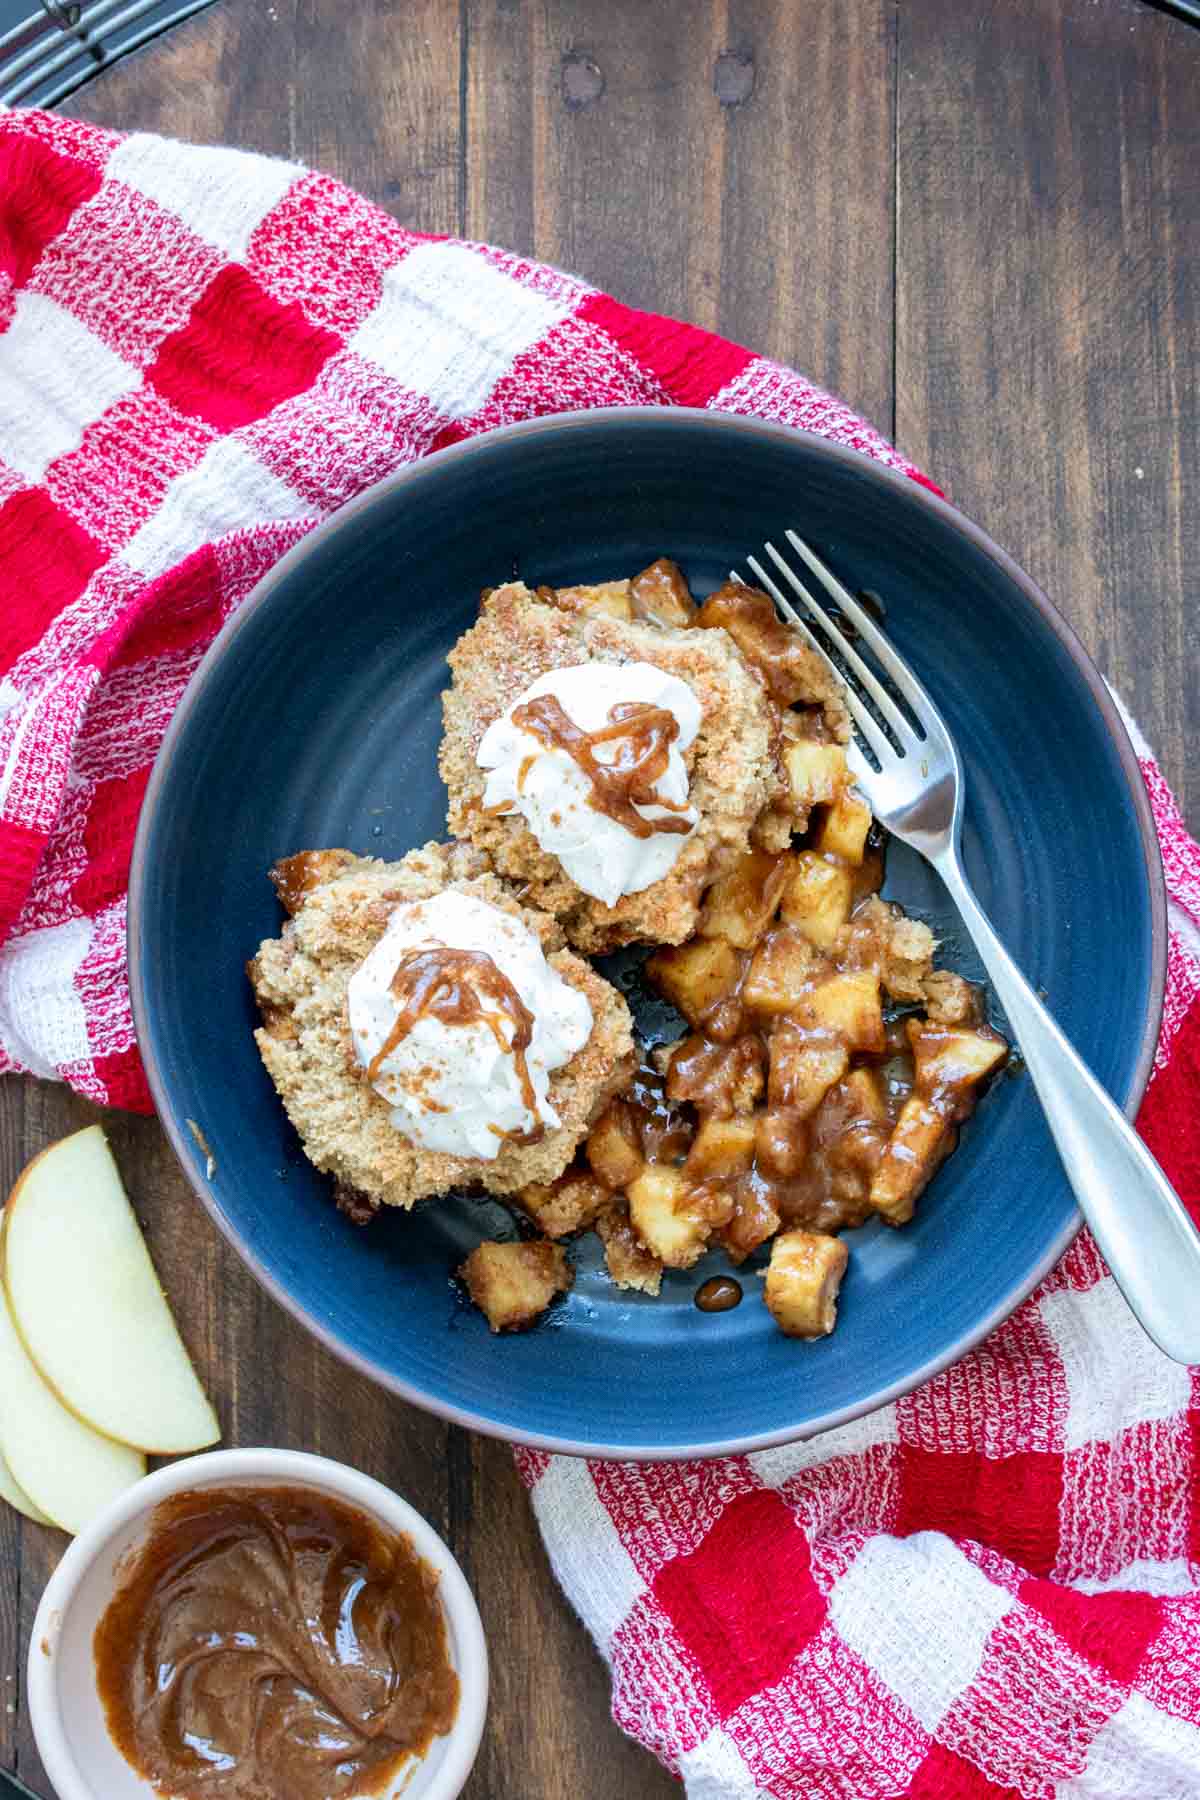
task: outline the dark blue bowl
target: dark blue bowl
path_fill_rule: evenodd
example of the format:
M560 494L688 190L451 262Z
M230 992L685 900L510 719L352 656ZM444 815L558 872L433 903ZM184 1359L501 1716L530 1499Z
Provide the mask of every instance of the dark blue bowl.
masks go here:
M301 542L263 581L206 655L170 727L148 790L136 846L130 898L130 956L137 1032L159 1109L185 1170L212 1215L266 1287L333 1349L399 1394L466 1425L530 1444L623 1457L700 1455L759 1447L820 1431L894 1398L961 1355L1014 1308L1067 1247L1079 1220L1028 1079L997 1082L908 1228L855 1231L836 1333L814 1346L781 1337L752 1291L733 1313L701 1314L691 1296L719 1258L667 1279L658 1301L616 1291L600 1272L595 1239L580 1244L576 1288L531 1334L497 1340L456 1291L451 1272L478 1240L512 1230L502 1207L455 1198L356 1229L332 1208L327 1182L304 1161L250 1037L256 1019L242 965L280 920L265 870L281 854L331 844L392 858L444 831L445 796L435 766L446 653L474 616L480 589L518 572L532 584L600 580L670 554L701 591L785 525L797 527L850 583L885 596L889 632L926 682L954 731L967 769L966 860L981 899L1022 966L1108 1089L1132 1111L1148 1078L1161 1009L1165 935L1161 867L1147 799L1128 740L1097 672L1046 598L973 524L915 483L816 437L716 413L624 409L569 415L515 426L448 450L379 484ZM886 890L935 927L952 967L978 969L936 877L911 852L892 846ZM186 1121L199 1122L216 1164L211 1179Z

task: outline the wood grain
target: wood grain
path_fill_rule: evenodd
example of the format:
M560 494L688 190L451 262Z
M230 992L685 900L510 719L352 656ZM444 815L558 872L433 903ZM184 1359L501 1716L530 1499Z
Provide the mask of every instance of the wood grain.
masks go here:
M576 272L634 305L689 318L815 373L888 429L891 421L892 166L894 10L887 0L807 0L697 0L682 19L677 0L510 0L467 0L466 219L472 236L496 236Z
M1200 772L1189 753L1200 724L1194 616L1200 346L1194 271L1200 220L1200 34L1131 0L1006 0L1003 5L917 0L528 0L228 0L84 89L67 110L105 124L249 146L327 168L418 228L491 238L569 266L633 304L684 315L804 368L889 428L1046 586L1133 705L1198 820ZM492 1715L467 1800L663 1800L679 1786L611 1725L606 1672L553 1581L506 1447L452 1430L384 1395L328 1355L261 1293L190 1194L154 1122L109 1116L105 1121L188 1344L218 1402L226 1442L303 1446L351 1461L395 1486L447 1534L478 1594L494 1662ZM37 1597L64 1540L0 1510L0 1760L48 1794L20 1702L23 1653ZM97 1115L56 1087L0 1082L0 1182L55 1137Z
M374 0L342 4L337 0L225 0L219 5L115 66L63 109L117 129L154 131L196 141L221 141L296 160L336 174L417 229L451 233L461 229L461 18L456 0Z
M969 31L958 0L921 0L900 10L897 434L903 445L1045 588L1141 721L1196 829L1200 822L1200 630L1195 622L1200 496L1200 312L1196 278L1200 231L1200 32L1131 0L1019 0L973 9Z

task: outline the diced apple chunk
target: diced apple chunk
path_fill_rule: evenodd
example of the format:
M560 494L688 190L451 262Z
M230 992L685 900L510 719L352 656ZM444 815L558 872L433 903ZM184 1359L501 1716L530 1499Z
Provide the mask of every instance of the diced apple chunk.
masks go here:
M544 1312L558 1293L568 1290L575 1277L562 1246L544 1239L531 1242L483 1242L472 1251L458 1271L477 1307L485 1314L493 1333L526 1329Z
M779 1327L786 1335L804 1338L827 1336L835 1327L838 1290L848 1262L848 1249L841 1239L802 1229L795 1229L779 1234L773 1242L769 1266L765 1274L765 1303Z
M770 1185L751 1175L737 1182L733 1190L734 1208L733 1215L718 1235L720 1243L734 1263L740 1263L763 1243L770 1239L779 1228L780 1216L770 1198Z
M822 951L832 948L839 932L849 919L853 902L854 878L851 870L840 863L834 863L811 851L804 851L798 856L796 869L782 897L781 916L786 922L794 926Z
M784 746L783 757L793 804L799 812L821 803L831 804L850 782L845 750L840 744L817 742L811 739L797 739Z
M661 1165L649 1165L632 1184L627 1193L631 1224L644 1245L666 1267L684 1269L692 1266L703 1253L713 1225L689 1205L689 1184L680 1170Z
M771 1036L768 1095L771 1106L789 1109L806 1118L815 1111L830 1088L843 1077L848 1066L848 1052L843 1044L813 1039L792 1021L783 1020Z
M698 925L699 934L706 938L722 938L738 948L753 949L775 914L794 866L794 858L790 852L772 853L758 848L745 853L729 871L712 884L705 897Z
M771 1015L780 1015L792 1012L812 985L812 973L817 960L815 948L805 935L785 924L768 932L755 952L747 974L742 993L744 1005L753 1012Z
M771 1179L785 1180L798 1175L807 1161L810 1148L810 1136L806 1113L791 1108L767 1107L756 1114L756 1160L758 1168Z
M668 1099L691 1102L702 1113L723 1117L751 1111L763 1090L765 1057L760 1038L747 1034L730 1043L711 1044L698 1035L689 1036L674 1049L667 1071L666 1090Z
M553 603L561 609L586 615L602 615L626 622L632 621L634 615L631 597L631 584L629 580L616 580L597 584L572 586L553 590Z
M907 1029L913 1052L918 1090L929 1095L940 1090L968 1089L982 1081L1007 1055L1007 1043L997 1035L962 1027L948 1027L910 1020Z
M904 1104L869 1189L869 1203L889 1224L902 1225L912 1218L917 1198L952 1146L953 1126L923 1098L914 1093Z
M692 625L697 609L685 579L677 564L666 558L659 558L632 579L630 592L634 615L668 627L686 628Z
M743 1173L750 1168L754 1157L756 1127L753 1115L742 1114L730 1117L707 1117L703 1119L688 1155L683 1171L686 1179L694 1184L710 1181L726 1181Z
M593 1222L597 1213L610 1199L609 1191L595 1176L579 1170L569 1171L552 1183L528 1185L512 1197L549 1238L557 1239L585 1229Z
M656 988L694 1026L698 1027L712 1010L735 991L741 977L743 959L729 941L722 937L695 938L684 944L660 949L646 962L646 973Z
M819 1030L841 1040L849 1050L877 1053L885 1048L885 1039L878 975L868 969L833 974L801 996L793 1014L797 1022L810 1030Z
M751 1013L791 1013L813 986L813 968L817 967L817 951L802 932L792 930L792 925L777 925L773 931L768 931L754 954L741 995Z
M822 659L806 644L798 632L780 620L768 595L737 583L728 583L705 600L695 622L702 628L724 628L747 660L760 671L774 698L781 706L790 706L799 701L816 701L828 691L828 679Z
M590 1129L585 1148L586 1157L594 1175L608 1190L623 1190L640 1172L645 1160L642 1149L636 1115L628 1103L621 1099L615 1099Z
M837 856L847 864L854 867L861 865L864 859L866 841L872 821L870 807L852 790L846 790L839 795L821 822L815 847L821 854Z
M875 1123L883 1124L887 1119L887 1110L879 1077L873 1069L859 1068L852 1071L843 1078L842 1089L851 1104L852 1116Z

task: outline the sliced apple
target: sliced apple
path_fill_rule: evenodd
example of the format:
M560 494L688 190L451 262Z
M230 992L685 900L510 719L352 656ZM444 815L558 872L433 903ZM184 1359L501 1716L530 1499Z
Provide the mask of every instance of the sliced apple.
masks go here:
M0 1454L0 1496L11 1506L35 1522L49 1526L55 1523L37 1507L16 1481L6 1461Z
M218 1421L197 1379L156 1276L140 1229L100 1126L92 1126L54 1144L31 1163L19 1178L5 1209L3 1236L4 1286L18 1332L37 1369L72 1412L97 1431L147 1451L170 1454L197 1450L219 1439Z
M0 1450L21 1490L49 1520L68 1532L77 1533L94 1516L145 1473L145 1460L140 1452L97 1433L63 1406L33 1365L17 1332L7 1303L0 1292Z

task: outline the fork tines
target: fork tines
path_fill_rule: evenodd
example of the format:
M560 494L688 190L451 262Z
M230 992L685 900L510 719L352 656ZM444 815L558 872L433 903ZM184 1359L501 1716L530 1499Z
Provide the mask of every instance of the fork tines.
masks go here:
M861 738L879 762L906 753L923 736L833 618L774 544L768 542L763 549L780 580L774 578L755 555L745 560L756 581L770 595L779 610L843 683L847 705ZM797 533L789 529L785 533L787 542L849 623L919 720L922 705L928 703L924 691L865 608ZM823 643L788 597L780 582L796 597L827 638ZM834 649L843 666L834 660L826 643Z

